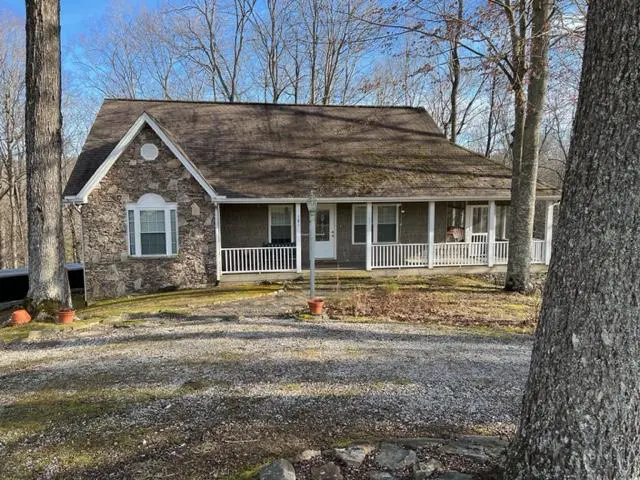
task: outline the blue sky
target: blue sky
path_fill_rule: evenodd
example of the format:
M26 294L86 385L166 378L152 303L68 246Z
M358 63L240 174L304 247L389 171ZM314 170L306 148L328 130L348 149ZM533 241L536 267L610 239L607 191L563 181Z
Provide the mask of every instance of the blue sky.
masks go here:
M88 21L100 16L112 2L108 0L61 0L61 32L63 41L69 41L82 32ZM21 16L25 14L25 0L3 0L8 9Z

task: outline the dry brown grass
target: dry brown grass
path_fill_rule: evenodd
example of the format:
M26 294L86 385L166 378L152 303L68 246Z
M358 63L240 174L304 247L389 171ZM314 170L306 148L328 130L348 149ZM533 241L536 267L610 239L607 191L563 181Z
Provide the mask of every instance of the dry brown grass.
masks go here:
M415 282L403 283L399 280L393 280L372 289L359 290L333 295L327 299L327 311L330 316L341 319L386 320L460 327L472 327L496 329L509 332L530 333L535 329L540 305L540 293L528 295L506 292L501 287L475 278L461 277L436 277L419 284Z

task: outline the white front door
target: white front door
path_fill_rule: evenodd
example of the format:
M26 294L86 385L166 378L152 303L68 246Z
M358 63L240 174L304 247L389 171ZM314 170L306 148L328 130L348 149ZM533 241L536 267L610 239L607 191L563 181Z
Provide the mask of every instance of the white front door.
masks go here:
M315 257L318 259L336 259L336 204L320 204L317 206L316 221Z

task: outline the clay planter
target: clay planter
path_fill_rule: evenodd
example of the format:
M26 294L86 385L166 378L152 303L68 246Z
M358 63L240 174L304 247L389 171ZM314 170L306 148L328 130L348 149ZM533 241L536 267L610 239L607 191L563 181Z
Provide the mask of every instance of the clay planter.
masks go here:
M75 315L75 309L69 308L59 309L57 316L58 318L58 323L67 324L73 323Z
M31 318L30 314L24 309L17 309L12 312L10 324L13 325L22 325L30 322Z
M321 315L323 310L324 300L320 298L314 298L309 300L308 299L308 303L311 314L316 315Z

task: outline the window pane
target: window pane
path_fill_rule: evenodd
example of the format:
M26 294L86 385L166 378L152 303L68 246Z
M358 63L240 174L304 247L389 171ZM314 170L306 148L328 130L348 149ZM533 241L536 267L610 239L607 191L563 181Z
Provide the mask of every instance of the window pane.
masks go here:
M366 225L366 215L367 211L366 206L355 206L353 207L354 215L353 214L354 221L354 225Z
M141 255L166 255L166 238L165 233L141 233Z
M164 210L140 210L140 223L141 233L165 233Z
M385 224L378 224L378 232L377 241L382 243L389 242L396 242L396 224L391 225Z
M508 234L507 230L508 224L508 219L509 205L497 205L496 208L496 239L500 240L504 240L508 239Z
M366 225L354 225L354 230L353 239L354 243L366 243Z
M129 255L136 255L135 246L135 237L136 239L135 229L134 210L128 210L127 213L128 218L129 240Z
M326 209L317 210L316 217L316 241L330 241L330 210Z
M291 226L291 208L287 206L278 206L276 207L271 207L271 226Z
M291 234L291 230L290 226L271 226L271 243L292 243Z
M171 233L171 244L172 254L178 254L177 237L177 227L176 214L176 210L170 210Z
M391 224L396 225L396 214L397 210L396 206L378 206L378 224L385 224L389 225Z
M460 206L458 205L453 205L449 204L447 207L447 228L464 228L465 212L464 204Z
M270 217L271 239L271 243L292 243L291 232L291 207L287 206L272 206L270 209Z
M473 222L472 227L474 233L488 233L488 207L474 207L472 211L473 213Z

